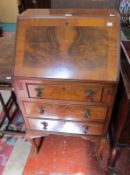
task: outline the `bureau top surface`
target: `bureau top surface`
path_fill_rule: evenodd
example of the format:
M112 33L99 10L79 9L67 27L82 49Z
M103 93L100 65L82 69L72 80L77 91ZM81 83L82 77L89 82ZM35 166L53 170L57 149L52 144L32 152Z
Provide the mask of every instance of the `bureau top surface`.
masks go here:
M35 9L31 10L28 10L19 16L17 25L16 42L16 46L15 67L14 76L19 77L30 77L35 78L75 80L110 81L116 81L118 77L119 58L120 28L120 18L116 10L88 10L66 9L43 9Z
M19 18L43 18L41 19L48 18L65 18L66 20L66 17L72 18L76 18L91 17L116 17L118 16L119 18L119 12L118 14L117 10L113 9L86 9L88 10L84 9L29 9L25 11L20 15L19 14ZM66 16L68 15L65 14L72 14L70 15Z

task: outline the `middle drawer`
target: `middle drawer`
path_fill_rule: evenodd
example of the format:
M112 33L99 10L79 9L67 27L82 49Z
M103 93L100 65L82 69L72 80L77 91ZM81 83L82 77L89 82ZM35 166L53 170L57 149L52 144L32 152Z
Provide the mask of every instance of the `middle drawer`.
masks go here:
M73 120L78 121L95 120L104 120L107 114L107 108L106 106L90 105L70 104L50 104L34 102L23 102L24 104L25 111L27 116L29 116L35 118L35 117L40 118L45 118L58 119Z

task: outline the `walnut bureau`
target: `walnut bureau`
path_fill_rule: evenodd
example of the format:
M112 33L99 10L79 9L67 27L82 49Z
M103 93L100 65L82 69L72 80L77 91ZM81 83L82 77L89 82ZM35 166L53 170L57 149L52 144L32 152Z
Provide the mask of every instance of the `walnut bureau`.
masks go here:
M116 10L88 10L66 9L34 9L26 11L18 17L17 27L16 42L15 68L13 81L18 100L20 106L26 123L27 136L34 144L35 138L46 136L50 134L57 134L79 136L83 137L94 136L105 137L107 133L113 105L117 88L119 67L120 18Z

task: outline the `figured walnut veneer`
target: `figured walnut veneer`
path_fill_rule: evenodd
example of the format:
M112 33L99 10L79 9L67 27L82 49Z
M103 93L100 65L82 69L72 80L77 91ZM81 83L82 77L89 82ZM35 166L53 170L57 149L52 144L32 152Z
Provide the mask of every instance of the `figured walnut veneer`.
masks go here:
M116 92L118 79L119 49L119 43L120 21L118 13L114 10L80 10L74 9L64 10L50 10L46 9L44 10L28 10L21 14L18 19L16 43L15 70L14 71L14 85L24 118L26 123L28 138L34 138L51 134L60 134L86 137L94 135L95 136L105 136L107 133L113 104Z

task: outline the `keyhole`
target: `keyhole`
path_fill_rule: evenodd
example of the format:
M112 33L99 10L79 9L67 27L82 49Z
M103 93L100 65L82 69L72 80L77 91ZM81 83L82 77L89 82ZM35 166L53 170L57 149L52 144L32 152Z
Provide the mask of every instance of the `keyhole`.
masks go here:
M66 22L65 21L65 25L68 25L70 23Z

